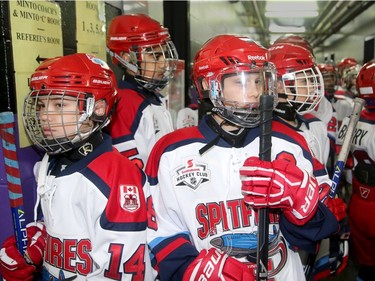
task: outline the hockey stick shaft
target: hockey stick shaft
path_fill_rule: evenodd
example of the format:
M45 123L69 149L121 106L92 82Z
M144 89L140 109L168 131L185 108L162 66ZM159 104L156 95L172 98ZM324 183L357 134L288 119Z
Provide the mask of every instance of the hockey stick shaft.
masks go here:
M16 146L14 128L14 116L12 112L2 112L0 115L0 125L2 144L5 167L8 186L8 190L11 210L15 235L18 249L23 255L27 245L26 224L23 202L23 198L19 165Z
M354 98L354 106L350 118L345 135L336 163L334 167L334 173L332 179L332 183L329 194L330 198L334 198L337 192L337 188L349 153L352 141L355 131L358 122L360 117L360 114L365 103L364 99L358 98Z
M272 136L272 113L273 109L274 97L270 95L262 95L260 98L260 133L259 152L259 156L260 160L267 161L271 161L271 150L272 144L271 140ZM269 212L268 208L263 208L258 211L258 232L257 255L257 281L264 281L268 280L268 253L269 231Z

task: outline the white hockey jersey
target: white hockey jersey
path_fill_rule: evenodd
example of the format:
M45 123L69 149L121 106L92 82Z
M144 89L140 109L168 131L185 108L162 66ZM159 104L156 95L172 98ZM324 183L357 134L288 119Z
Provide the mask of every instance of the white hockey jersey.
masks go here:
M327 126L327 131L331 139L336 140L338 128L337 125L337 114L335 109L332 103L325 97L323 97L320 102L316 109L311 113L314 115L324 122Z
M188 107L184 108L182 108L182 109L178 111L176 122L176 128L178 129L187 127L196 126L198 125L198 110L194 110Z
M163 102L152 93L144 94L136 87L130 87L131 83L125 83L129 88L118 89L116 110L113 115L111 122L108 127L108 129L113 139L113 144L122 154L130 159L141 168L144 169L149 155L153 146L157 140L174 129L171 115Z
M221 138L211 148L201 155L199 151L209 143L216 139L217 135L207 123L208 117L204 117L199 126L181 129L169 134L157 142L150 156L146 171L150 181L157 225L149 230L148 241L152 252L153 264L159 271L162 280L178 280L176 271L183 270L192 260L192 253L183 247L191 243L198 252L204 249L215 247L252 267L255 265L246 259L247 256L256 256L258 223L256 213L246 207L243 201L239 171L246 159L251 156L259 156L259 128L250 129L242 146L234 147ZM294 162L301 168L315 175L320 185L330 186L330 181L322 164L314 160L303 137L293 130L279 122L273 122L271 159L284 158ZM272 267L269 271L269 280L282 281L304 281L305 277L298 253L290 249L278 226L278 215L274 213L270 218L270 247L269 260Z
M367 111L366 110L362 110L359 121L356 126L350 150L353 154L353 168L358 164L358 160L364 162L365 164L372 165L372 161L375 161L375 116ZM347 130L350 119L350 117L346 117L343 121L339 131L337 141L337 145L342 146ZM352 183L352 173L346 169L345 172L345 177L347 182Z
M37 163L35 170L38 176L38 194L46 228L47 236L43 267L43 281L60 280L91 281L102 280L154 280L153 272L146 243L147 214L144 190L148 186L144 173L116 150L112 149L111 139L107 136L102 144L82 159L66 167L62 166L62 171L55 176L49 174L55 158L48 160L47 155L41 162Z
M317 117L312 114L306 114L300 118L301 125L299 128L306 140L309 146L312 153L319 161L325 165L327 164L330 150L330 141L327 129L327 125Z
M333 104L336 111L337 119L339 127L340 126L343 119L351 114L354 106L354 102L353 98L348 97L344 95L335 95L336 98L337 96L337 101Z

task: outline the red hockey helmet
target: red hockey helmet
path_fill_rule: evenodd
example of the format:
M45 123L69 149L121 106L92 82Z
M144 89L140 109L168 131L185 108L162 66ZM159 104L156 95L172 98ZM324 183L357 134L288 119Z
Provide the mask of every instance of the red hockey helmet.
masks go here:
M356 85L358 93L359 93L359 97L365 100L366 104L365 105L366 109L370 111L375 111L375 62L368 62L362 67L357 77L357 81Z
M201 100L205 98L209 97L214 106L213 111L217 113L223 118L228 121L239 126L246 127L253 127L259 124L259 119L258 100L251 102L245 101L249 91L248 82L249 76L256 77L258 86L257 93L251 92L255 95L263 94L274 95L275 85L275 69L273 65L268 63L268 51L251 39L245 36L227 35L218 35L207 41L196 54L194 61L192 77ZM241 80L237 83L241 84L241 90L237 91L236 101L228 99L224 94L224 83L228 77L241 77Z
M342 88L346 89L347 91L351 92L356 95L357 95L356 84L356 80L358 75L361 68L361 66L357 64L352 66L351 66L344 69L342 74L341 83Z
M358 63L356 59L347 57L349 58L343 58L337 65L337 69L340 76L341 78L343 75L344 70L353 66L356 66Z
M178 55L177 51L171 39L167 28L164 27L157 21L144 14L129 14L115 17L110 23L107 35L107 51L110 55L115 63L134 73L135 79L141 86L151 90L155 90L159 91L165 87L170 79L172 78L177 67ZM161 60L160 58L164 59L161 73L160 66ZM128 59L123 58L124 53L128 55Z
M322 76L314 61L314 58L308 50L298 45L287 43L277 43L269 47L270 55L271 55L270 60L276 67L278 80L282 82L285 95L288 103L293 106L297 113L304 114L313 110L319 103L324 94L324 84Z
M115 76L106 63L93 55L80 53L46 60L38 67L32 75L30 81L31 92L25 97L23 112L23 121L28 135L33 142L50 154L62 153L78 146L94 132L100 129L109 123L116 94ZM67 133L67 127L75 128L71 134ZM73 105L68 112L68 104ZM44 115L48 117L43 121L41 120ZM69 124L66 117L70 116ZM60 116L57 120L54 116Z
M337 90L338 82L337 72L335 67L333 64L329 63L321 63L317 65L322 75L324 82L324 86L325 90L328 94L333 95L336 90Z
M302 47L306 49L314 56L313 51L313 49L310 43L304 38L298 35L292 34L286 34L281 36L274 41L274 44L278 44L287 43L294 44Z

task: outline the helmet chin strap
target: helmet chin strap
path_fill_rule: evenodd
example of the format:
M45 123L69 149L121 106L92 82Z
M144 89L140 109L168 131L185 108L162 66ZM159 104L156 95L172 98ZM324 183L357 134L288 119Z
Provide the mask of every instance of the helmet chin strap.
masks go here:
M296 112L293 106L292 106L287 102L278 102L278 103L275 109L274 110L274 114L288 121L294 121L296 118Z
M227 123L233 124L228 121L224 119L219 124L212 115L211 115L207 117L207 123L209 127L213 129L217 135L216 137L204 146L199 150L200 155L201 155L207 151L212 147L218 143L220 139L221 138L227 142L229 144L234 147L239 148L237 147L242 147L246 136L249 130L248 128L240 128L237 130L229 132L222 127Z

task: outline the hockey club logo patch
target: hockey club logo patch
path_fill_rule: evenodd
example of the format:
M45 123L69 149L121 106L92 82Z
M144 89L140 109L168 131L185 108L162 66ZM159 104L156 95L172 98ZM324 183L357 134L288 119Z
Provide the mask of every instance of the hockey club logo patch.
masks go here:
M186 161L185 165L181 166L175 171L174 182L176 186L186 186L194 190L195 190L202 184L210 180L210 172L207 168L206 164L199 163L195 163L191 158L190 160Z
M120 204L123 209L128 211L133 212L139 209L140 207L140 200L139 191L137 187L135 186L125 185L121 185L120 188Z
M368 188L367 188L360 186L359 188L361 197L365 199L367 199L370 193L370 189Z
M88 143L86 143L79 148L78 151L81 155L86 156L93 151L93 146L92 144L87 142Z

